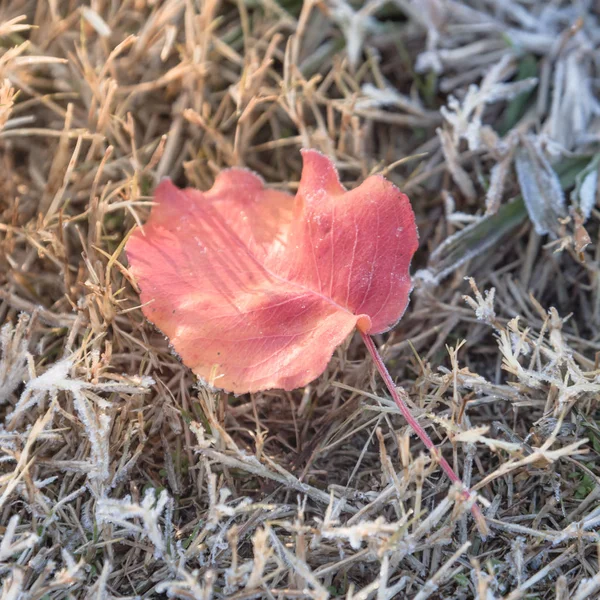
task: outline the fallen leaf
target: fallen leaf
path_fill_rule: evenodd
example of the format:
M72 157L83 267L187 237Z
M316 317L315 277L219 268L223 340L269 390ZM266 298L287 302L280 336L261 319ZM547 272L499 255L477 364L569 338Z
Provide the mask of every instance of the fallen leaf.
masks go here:
M296 197L267 189L256 175L239 168L221 172L210 191L180 190L166 179L155 191L156 204L144 228L133 232L126 247L131 270L140 287L144 315L168 336L174 349L201 379L228 391L242 393L274 388L293 389L307 384L323 372L336 347L357 327L365 345L399 410L452 481L462 487L465 501L475 500L409 409L404 390L397 388L370 335L388 330L403 315L412 286L408 267L419 242L414 217L408 198L382 176L372 176L351 192L344 190L332 161L315 151L303 151L304 168ZM487 535L486 523L476 502L470 507L481 533Z
M315 151L303 151L304 168L296 197L265 188L261 179L247 170L233 169L221 172L210 191L180 190L167 179L156 188L154 206L146 225L133 232L126 248L132 274L139 284L144 313L169 339L174 349L202 380L236 394L279 387L288 390L308 384L324 371L336 347L357 327L364 333L380 333L394 326L407 306L411 285L408 267L419 242L410 200L382 176L371 176L352 192L344 190L332 161Z

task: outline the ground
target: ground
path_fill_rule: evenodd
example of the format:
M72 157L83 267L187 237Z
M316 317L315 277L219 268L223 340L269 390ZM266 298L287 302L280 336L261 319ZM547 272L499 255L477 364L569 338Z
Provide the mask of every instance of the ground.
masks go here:
M2 0L0 4L0 314L2 320L0 378L0 574L3 598L347 598L581 599L599 597L599 522L600 273L598 235L599 13L592 0L403 0L370 2L275 0ZM375 339L397 385L408 393L411 409L466 484L477 493L488 531L477 529L465 501L399 415L357 336L337 351L324 375L303 390L232 396L203 388L144 317L123 249L128 233L149 215L154 185L167 174L177 183L208 189L221 169L238 165L255 170L273 187L293 192L299 179L301 147L316 148L333 158L347 187L353 187L371 173L383 173L412 198L420 233L420 248L413 264L415 287L408 312L394 331Z

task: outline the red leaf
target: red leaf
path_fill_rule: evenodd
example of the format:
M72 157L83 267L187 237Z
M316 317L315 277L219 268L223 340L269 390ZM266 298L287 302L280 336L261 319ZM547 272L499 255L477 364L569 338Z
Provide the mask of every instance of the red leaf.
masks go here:
M199 377L223 389L237 393L274 388L292 389L307 384L323 372L335 349L357 326L364 332L379 333L391 327L403 315L411 288L408 266L419 242L409 199L383 177L371 176L355 190L345 191L330 160L316 151L303 151L304 166L297 197L264 188L261 179L245 170L233 169L220 173L211 191L179 190L168 180L161 183L155 193L156 204L146 225L132 234L126 249L131 269L140 286L144 315L168 336L176 352Z

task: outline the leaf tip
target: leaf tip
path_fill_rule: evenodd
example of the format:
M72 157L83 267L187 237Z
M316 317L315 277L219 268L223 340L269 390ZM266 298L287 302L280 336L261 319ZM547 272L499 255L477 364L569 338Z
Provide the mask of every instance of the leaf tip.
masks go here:
M313 149L302 149L303 166L299 189L299 194L309 194L317 191L322 190L332 195L337 195L342 194L346 191L340 182L338 172L332 160L325 155L318 151Z
M159 182L154 191L153 200L158 203L162 202L164 200L168 200L172 195L177 193L181 191L179 187L174 184L170 177L164 177L161 178Z

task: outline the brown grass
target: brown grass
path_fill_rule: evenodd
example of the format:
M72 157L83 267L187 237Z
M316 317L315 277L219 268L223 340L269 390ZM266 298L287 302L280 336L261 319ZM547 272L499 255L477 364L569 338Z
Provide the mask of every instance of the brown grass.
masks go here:
M0 290L1 350L0 375L0 599L163 597L248 599L551 598L578 600L597 597L599 586L599 496L600 302L598 180L598 70L599 16L588 2L441 0L370 2L274 0L91 0L0 0ZM129 231L148 216L154 185L163 175L206 190L220 169L240 164L257 171L273 186L293 190L299 177L301 147L315 147L334 158L348 187L374 172L383 172L412 197L422 240L411 307L396 331L377 340L392 375L408 394L412 409L464 481L478 492L491 535L482 540L461 497L406 427L356 339L338 351L323 377L302 390L231 397L201 388L143 316L122 250Z

